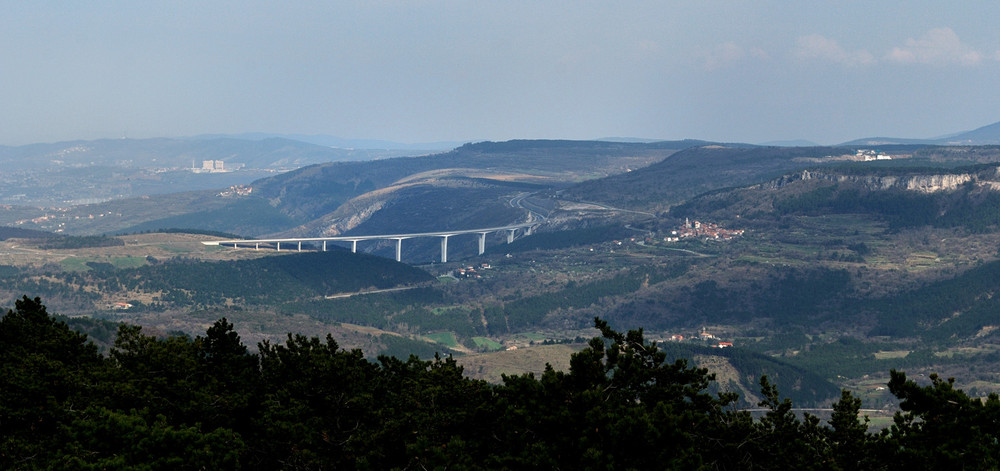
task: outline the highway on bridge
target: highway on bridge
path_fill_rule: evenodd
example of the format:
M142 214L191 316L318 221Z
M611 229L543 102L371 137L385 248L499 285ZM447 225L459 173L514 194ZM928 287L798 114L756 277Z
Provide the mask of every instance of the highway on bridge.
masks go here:
M479 234L479 248L478 252L481 256L485 251L485 239L487 234L506 231L508 235L507 242L512 243L518 230L523 230L525 235L530 235L533 227L537 226L540 222L527 222L522 223L495 227L460 230L414 233L387 234L371 235L357 235L322 237L279 238L238 239L202 241L203 245L214 246L230 246L235 248L252 246L256 249L260 249L260 244L275 244L276 249L280 251L282 243L297 244L297 250L302 251L302 242L322 242L322 251L326 251L328 241L337 242L351 242L351 249L352 253L356 252L358 241L369 240L396 240L396 261L401 261L401 254L402 240L423 237L441 237L441 263L447 262L447 242L449 237L464 234Z

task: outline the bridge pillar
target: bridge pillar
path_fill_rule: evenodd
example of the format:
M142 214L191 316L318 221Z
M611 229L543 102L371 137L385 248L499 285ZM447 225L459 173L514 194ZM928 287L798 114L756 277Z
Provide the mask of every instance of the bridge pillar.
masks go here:
M276 242L276 251L280 251L280 242Z
M327 242L328 241L324 240L322 242L322 251L325 252L327 251Z
M451 235L443 235L441 242L441 263L447 263L447 245L448 239Z
M235 243L233 245L235 250L236 249L238 248L238 243L233 242Z
M508 244L513 243L516 230L517 229L509 229L508 232L507 242Z
M525 233L525 236L530 236L532 233L533 227L535 226L527 226Z
M403 238L396 238L396 260L397 262L401 262L401 245Z
M485 251L486 232L480 232L479 234L478 255L483 255Z
M261 244L257 243L255 245L255 250L259 250L259 245Z
M356 253L356 249L358 240L352 240L351 243L351 251L352 253Z
M297 251L301 252L302 248L302 243L300 240L298 243Z

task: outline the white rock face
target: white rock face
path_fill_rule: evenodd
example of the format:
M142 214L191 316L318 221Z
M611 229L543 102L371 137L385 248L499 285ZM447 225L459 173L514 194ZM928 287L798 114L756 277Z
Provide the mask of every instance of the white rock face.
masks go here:
M821 180L839 182L860 183L870 190L877 191L881 190L900 189L925 193L931 193L943 191L953 191L964 185L971 183L977 186L990 190L1000 190L1000 166L991 170L977 173L900 175L884 176L865 176L847 175L817 170L805 170L796 174L785 176L762 185L763 188L779 188L794 181Z
M906 184L906 189L916 191L928 193L940 191L949 191L957 189L960 186L973 180L973 176L969 174L954 174L952 175L941 175L919 176L911 177Z

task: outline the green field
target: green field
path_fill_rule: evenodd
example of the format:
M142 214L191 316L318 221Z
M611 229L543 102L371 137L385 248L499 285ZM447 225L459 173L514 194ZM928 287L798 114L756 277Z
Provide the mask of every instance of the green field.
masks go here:
M116 268L120 269L137 268L143 266L147 263L145 257L126 256L122 257L113 257L111 260L112 265Z
M60 265L64 271L86 271L91 269L86 265L87 260L82 258L74 257L70 257L60 261Z
M71 257L61 260L60 265L64 271L87 271L91 269L86 263L93 262L109 263L117 269L124 269L137 268L147 264L146 257L126 256L118 256L120 257L102 258L93 258Z
M458 342L456 337L454 333L450 332L439 332L425 335L426 338L432 341L449 347L454 348L458 346Z
M880 351L875 353L874 357L879 360L904 358L912 351L908 350L900 350L896 351Z
M504 349L503 345L495 341L485 337L473 337L472 339L475 344L478 348L485 348L494 351Z

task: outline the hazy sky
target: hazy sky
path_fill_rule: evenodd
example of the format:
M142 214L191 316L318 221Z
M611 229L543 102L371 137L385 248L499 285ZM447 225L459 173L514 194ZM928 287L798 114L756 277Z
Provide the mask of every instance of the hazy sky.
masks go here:
M1000 122L1000 30L992 20L1000 17L1000 2L882 1L540 1L252 1L35 1L4 2L0 29L0 145L121 137L173 137L212 133L268 132L319 134L409 142L554 138L585 139L615 136L755 142L801 138L827 144L868 136L932 137Z

